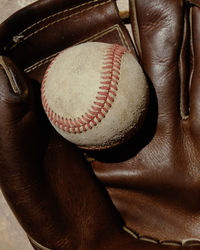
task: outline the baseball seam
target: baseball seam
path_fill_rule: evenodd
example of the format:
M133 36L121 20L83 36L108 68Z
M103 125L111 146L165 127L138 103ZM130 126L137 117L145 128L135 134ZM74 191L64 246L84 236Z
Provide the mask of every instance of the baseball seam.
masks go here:
M48 103L45 92L47 76L50 69L55 62L56 58L52 61L47 70L44 76L41 89L41 93L43 106L46 113L51 122L57 127L65 132L76 134L77 133L81 133L93 128L95 126L105 117L112 105L117 94L118 88L118 84L120 77L121 61L123 56L127 51L125 48L119 45L114 44L109 46L104 55L100 84L95 100L86 113L74 119L62 117L52 110Z

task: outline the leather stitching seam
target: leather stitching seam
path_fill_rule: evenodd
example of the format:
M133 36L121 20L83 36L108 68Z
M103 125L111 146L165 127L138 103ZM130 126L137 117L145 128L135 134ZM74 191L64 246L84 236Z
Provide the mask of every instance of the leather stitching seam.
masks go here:
M90 129L97 125L106 115L111 107L114 100L117 95L118 88L118 84L120 77L121 61L123 56L127 51L124 47L115 44L110 46L109 46L105 53L103 61L100 84L99 89L96 96L92 106L83 115L73 119L64 117L62 117L52 110L48 103L45 92L46 82L48 72L54 63L56 58L52 61L47 70L45 74L41 89L43 106L51 122L57 127L65 132L74 134L79 133L85 132Z
M134 22L135 34L135 36L133 40L134 40L135 48L138 56L140 55L141 58L142 56L141 44L140 37L140 31L138 25L138 20L136 8L136 4L135 0L133 0L132 3L133 13L134 13L132 17Z
M124 47L126 47L128 51L131 51L130 46L129 46L127 41L123 33L118 24L110 27L102 32L102 31L86 39L82 40L79 42L74 45L76 45L89 41L93 41L115 30L116 29L118 33L122 43ZM61 52L59 52L54 54L48 57L43 59L28 67L24 70L27 74L28 73L51 61L53 61L51 60Z
M180 91L179 103L180 115L182 120L187 120L189 117L189 115L186 109L185 104L186 95L184 94L185 90L185 87L186 83L184 81L181 72L182 74L183 64L182 59L184 51L186 38L187 30L187 22L186 17L187 19L187 15L185 12L184 16L184 20L183 33L181 40L181 45L180 50L178 63L178 67L180 82L180 87L179 85ZM188 107L188 104L187 105Z
M108 1L94 5L94 6L86 8L82 10L72 14L68 16L66 16L50 23L39 29L31 33L25 37L24 35L23 37L21 33L13 37L13 41L15 39L16 41L16 37L20 37L19 38L18 42L14 44L14 45L10 47L10 51L11 50L17 46L17 45L35 35L53 25L65 20L70 19L70 18L78 15L83 13L94 9L100 6L106 5L107 4L111 2L111 0L108 0ZM60 12L59 14L66 12L67 10ZM91 3L95 2L94 0L93 2L89 2ZM79 6L80 8L81 6L81 5ZM7 45L6 49L8 47ZM78 8L78 6L76 7ZM49 16L48 18L50 18Z
M51 18L67 12L72 11L85 6L88 5L92 4L90 3L94 3L100 0L94 0L92 1L86 2L84 3L71 8L63 10L53 14L54 15L51 15L40 20L28 27L18 34L19 36L21 35L38 24L42 23L42 22L46 21Z
M198 239L193 239L187 240L181 241L183 242L169 240L163 241L146 236L139 235L138 233L134 232L130 229L128 227L124 226L123 229L133 237L137 240L150 242L151 243L163 245L176 246L182 247L187 246L199 246L200 244L200 240Z

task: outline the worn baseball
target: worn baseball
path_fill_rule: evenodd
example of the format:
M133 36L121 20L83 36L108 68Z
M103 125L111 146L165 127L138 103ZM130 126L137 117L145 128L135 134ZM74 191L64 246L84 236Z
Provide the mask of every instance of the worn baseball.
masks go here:
M125 48L119 45L96 42L88 42L67 49L61 52L50 64L44 76L41 91L43 107L52 125L63 137L82 148L91 149L100 149L109 148L120 144L135 136L141 126L147 111L149 97L148 84L140 65L133 55Z

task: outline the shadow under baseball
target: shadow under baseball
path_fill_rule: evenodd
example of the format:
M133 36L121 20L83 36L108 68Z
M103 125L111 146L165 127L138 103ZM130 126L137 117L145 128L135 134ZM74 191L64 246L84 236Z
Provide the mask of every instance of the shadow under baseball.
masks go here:
M122 162L127 160L137 155L153 138L155 134L157 125L158 111L158 106L156 94L153 85L149 81L150 96L149 105L146 117L142 126L136 135L134 136L125 143L110 149L98 150L91 151L87 150L84 150L84 152L87 156L89 158L93 158L96 160L107 163L113 163Z

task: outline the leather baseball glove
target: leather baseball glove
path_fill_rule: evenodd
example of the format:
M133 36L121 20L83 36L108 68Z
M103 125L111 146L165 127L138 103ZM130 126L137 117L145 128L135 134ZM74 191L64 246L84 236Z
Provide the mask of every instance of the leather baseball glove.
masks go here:
M200 49L199 45L200 35L200 1L172 0L130 0L130 13L134 39L134 45L118 15L115 0L43 0L35 3L19 11L0 25L0 144L0 183L4 195L35 249L110 250L131 250L200 249L200 204L199 200L200 180L200 83ZM148 114L144 125L137 137L120 147L108 151L90 153L79 149L56 133L47 120L41 105L40 85L44 72L53 58L64 48L88 41L97 41L121 44L134 54L139 61L149 81L151 96Z

